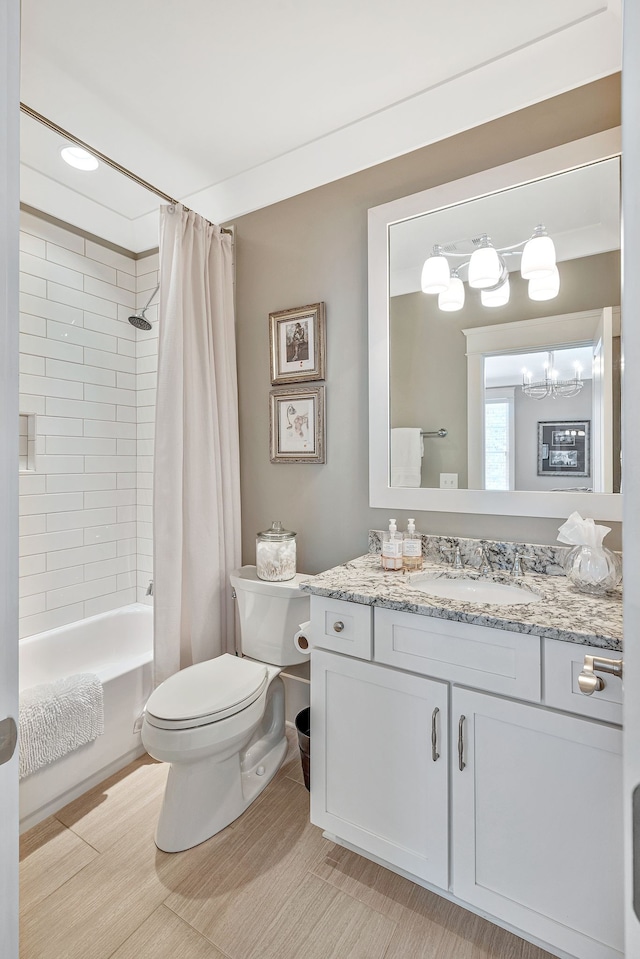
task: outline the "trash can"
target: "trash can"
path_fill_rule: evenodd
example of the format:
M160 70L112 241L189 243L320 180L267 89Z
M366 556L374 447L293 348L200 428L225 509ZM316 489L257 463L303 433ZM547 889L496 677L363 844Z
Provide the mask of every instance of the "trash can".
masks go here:
M298 713L295 719L295 724L297 732L305 787L310 791L310 707L307 707Z

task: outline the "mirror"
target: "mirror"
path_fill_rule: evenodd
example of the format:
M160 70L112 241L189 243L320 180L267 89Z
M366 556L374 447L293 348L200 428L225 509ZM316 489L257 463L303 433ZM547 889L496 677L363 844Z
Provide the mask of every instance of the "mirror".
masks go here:
M566 517L574 508L605 519L620 519L621 394L620 264L620 178L619 131L608 132L369 210L370 408L370 500L372 506ZM539 299L520 273L522 248L541 222L555 245L560 290L551 298ZM485 233L502 256L503 276L511 290L508 302L495 306L484 305L485 293L468 285L469 260ZM421 290L421 273L425 259L435 247L453 269L457 268L464 287L464 305L453 312L441 308L441 298Z

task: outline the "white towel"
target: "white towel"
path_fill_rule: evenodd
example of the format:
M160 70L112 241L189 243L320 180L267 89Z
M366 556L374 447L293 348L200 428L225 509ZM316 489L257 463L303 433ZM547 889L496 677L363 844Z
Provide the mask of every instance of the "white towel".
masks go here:
M39 685L20 691L19 723L20 743L19 774L21 779L79 747L94 740L104 732L103 688L100 679L94 674L84 673L57 680L51 683Z
M392 428L391 433L391 487L421 487L421 461L423 453L423 439L420 428Z

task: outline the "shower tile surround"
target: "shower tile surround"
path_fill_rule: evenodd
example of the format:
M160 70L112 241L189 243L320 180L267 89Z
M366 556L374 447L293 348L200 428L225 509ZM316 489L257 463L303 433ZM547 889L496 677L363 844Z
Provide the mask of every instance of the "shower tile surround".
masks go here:
M369 534L369 553L312 577L300 587L318 595L477 625L493 627L568 642L615 650L622 650L622 592L620 587L603 597L594 597L577 591L563 574L562 561L569 548L426 535L422 537L425 573L449 569L456 545L460 545L461 557L469 573L478 564L477 549L483 545L492 564L494 574L507 580L516 549L534 558L522 561L527 571L521 582L542 596L542 601L532 605L496 606L432 597L411 588L411 581L415 574L382 571L379 559L383 532L371 530Z
M127 323L127 316L145 305L158 281L157 253L137 260L23 211L21 215L20 310L20 414L35 414L35 469L25 469L24 453L20 465L20 638L137 601L148 601L144 595L152 572L151 506L157 348L157 323L149 333L140 333ZM157 306L150 307L147 317L156 320Z

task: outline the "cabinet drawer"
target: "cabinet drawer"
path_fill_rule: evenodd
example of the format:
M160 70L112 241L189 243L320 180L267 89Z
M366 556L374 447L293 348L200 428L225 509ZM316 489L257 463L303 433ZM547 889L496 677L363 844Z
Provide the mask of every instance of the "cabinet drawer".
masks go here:
M535 702L541 701L541 684L540 639L536 636L378 608L375 612L375 661L385 663L399 668L487 691L499 693Z
M547 706L616 724L622 724L622 681L618 677L602 673L597 673L603 680L605 684L604 688L589 695L582 694L578 685L578 676L582 669L585 655L616 659L620 659L622 655L621 651L610 650L545 639L544 644L544 701Z
M372 660L372 607L320 596L311 595L311 634L313 646L367 660Z

